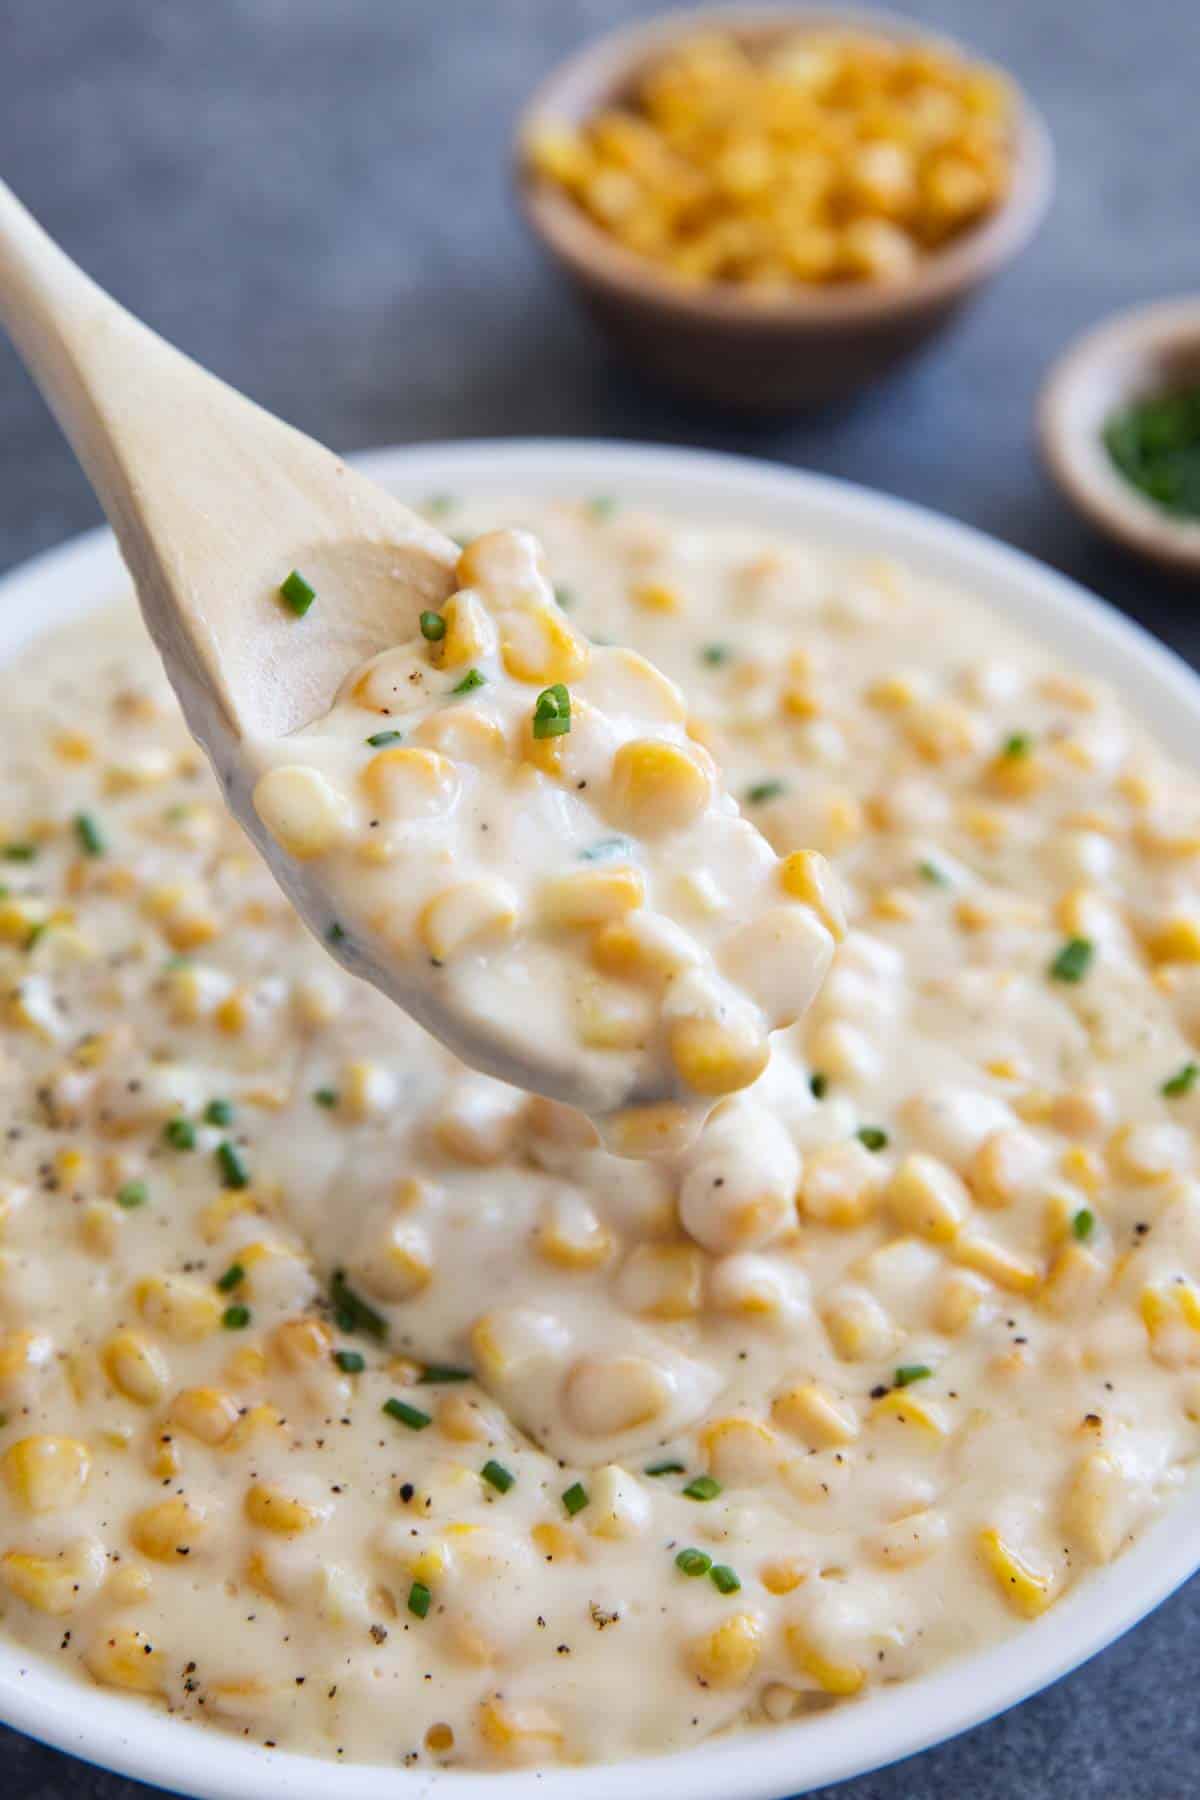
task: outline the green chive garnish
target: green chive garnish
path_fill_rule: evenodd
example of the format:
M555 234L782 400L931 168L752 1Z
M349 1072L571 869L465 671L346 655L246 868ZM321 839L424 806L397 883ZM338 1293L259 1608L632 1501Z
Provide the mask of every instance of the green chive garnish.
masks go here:
M607 520L616 512L617 502L612 496L600 495L588 500L587 509L593 519L599 522Z
M92 814L81 813L75 816L74 825L77 837L84 852L91 857L102 857L106 850L106 842L100 827Z
M216 1159L222 1178L222 1185L228 1189L243 1189L251 1185L249 1172L239 1151L230 1141L225 1140L216 1148Z
M580 860L595 861L605 860L611 857L628 855L632 853L633 845L631 840L623 836L612 836L598 840L578 853Z
M333 1359L337 1367L343 1372L349 1374L357 1374L363 1372L366 1366L365 1358L357 1351L341 1349L334 1352Z
M453 509L456 503L455 496L448 493L439 493L429 496L425 502L424 509L429 516L434 518L443 516Z
M418 1379L420 1384L429 1385L464 1382L473 1378L470 1370L447 1365L427 1365Z
M949 886L949 877L937 864L927 859L918 863L918 871L923 880L932 885L941 886Z
M312 1098L315 1103L329 1110L336 1108L339 1102L339 1091L329 1088L319 1088L313 1092Z
M750 786L745 793L746 802L752 805L765 804L777 798L785 792L785 783L778 779L769 779Z
M51 928L51 922L47 920L39 922L32 927L25 940L23 948L27 952L31 952Z
M423 1619L427 1616L431 1602L431 1592L428 1586L422 1582L414 1580L410 1587L407 1604L409 1611L419 1618Z
M896 1368L894 1374L895 1387L903 1388L932 1376L933 1370L929 1365L903 1365Z
M561 1498L564 1506L569 1515L574 1516L584 1509L589 1503L590 1496L581 1483L576 1482L563 1492Z
M365 741L367 745L373 748L379 748L398 743L403 740L403 733L394 729L390 729L377 732L367 737Z
M1006 759L1020 759L1029 754L1033 747L1033 738L1031 734L1023 732L1011 734L1004 742L1002 753Z
M888 1134L879 1127L871 1126L862 1126L856 1132L857 1139L870 1151L877 1152L885 1148L889 1141Z
M252 1315L250 1308L243 1304L235 1303L226 1308L222 1317L222 1324L225 1329L232 1330L240 1330L245 1328L250 1324Z
M10 842L3 847L3 859L13 862L28 863L36 859L38 852L37 846L27 842Z
M297 570L293 570L280 585L279 592L283 600L294 615L298 617L304 616L315 601L316 591Z
M735 1571L727 1565L714 1564L709 1572L711 1580L721 1593L726 1595L740 1590L741 1586L740 1580Z
M480 1472L481 1478L487 1482L501 1494L505 1494L515 1485L516 1477L504 1466L489 1458Z
M731 659L732 652L728 645L720 643L712 643L703 647L700 653L701 659L704 664L711 667L719 667Z
M714 1478L708 1475L701 1475L694 1478L681 1490L684 1496L697 1501L707 1502L717 1497L721 1491L721 1484Z
M383 1403L382 1411L411 1430L418 1431L425 1429L432 1423L431 1415L395 1397L390 1397Z
M1162 1084L1161 1091L1164 1096L1174 1098L1185 1095L1191 1091L1200 1075L1200 1065L1195 1062L1188 1062L1174 1075Z
M217 1098L210 1101L205 1110L204 1117L206 1122L215 1126L228 1127L233 1121L235 1108L228 1099Z
M470 692L486 684L486 678L477 668L471 668L464 676L451 690L451 694L458 695Z
M1077 937L1067 941L1050 964L1049 971L1051 978L1070 984L1078 984L1085 975L1093 957L1093 944L1085 938Z
M425 610L420 615L419 622L421 634L427 641L436 642L444 638L446 631L446 623L444 617L438 612L431 610Z
M386 1340L389 1328L387 1320L356 1293L347 1282L343 1270L335 1269L330 1280L330 1296L336 1322L340 1330L350 1333L361 1331L379 1341Z
M245 1271L243 1265L234 1261L215 1283L220 1291L228 1293L233 1291L238 1287L245 1277Z
M1095 1216L1091 1209L1085 1207L1078 1210L1072 1218L1072 1233L1077 1240L1084 1242L1091 1238L1095 1225Z
M675 1558L676 1566L687 1576L693 1578L701 1577L712 1570L712 1558L704 1552L695 1548L684 1548L678 1552Z
M165 1138L174 1148L184 1151L195 1149L196 1137L195 1125L189 1120L184 1118L175 1118L168 1122L164 1131Z
M345 929L336 919L330 925L326 933L326 941L331 944L339 944L345 941L347 935Z
M813 1097L819 1100L824 1098L828 1090L829 1080L827 1075L819 1071L812 1074L809 1085Z
M563 683L556 683L542 691L537 698L533 713L532 734L535 739L545 739L567 734L571 728L571 703L568 689Z
M553 591L555 599L560 608L565 611L570 609L575 604L575 597L572 589L564 585L556 585Z
M138 1179L127 1182L117 1191L116 1198L118 1205L127 1210L133 1210L146 1204L148 1199L148 1189L146 1181Z
M646 1476L655 1478L673 1474L686 1473L686 1465L676 1461L667 1460L646 1467L643 1472Z

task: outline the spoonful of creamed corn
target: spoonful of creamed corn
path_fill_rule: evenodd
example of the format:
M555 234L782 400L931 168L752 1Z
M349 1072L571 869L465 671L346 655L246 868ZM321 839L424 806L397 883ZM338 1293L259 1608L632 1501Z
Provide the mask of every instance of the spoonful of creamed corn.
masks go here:
M462 550L332 455L209 376L132 318L76 268L0 184L0 314L76 450L112 523L189 726L210 757L230 804L300 913L338 959L385 991L462 1058L492 1075L591 1112L612 1148L634 1156L679 1148L718 1098L753 1083L769 1061L768 1033L804 1012L824 977L841 923L822 859L802 851L782 861L737 808L708 753L689 737L681 691L635 651L589 644L558 607L537 541L522 531L491 532Z

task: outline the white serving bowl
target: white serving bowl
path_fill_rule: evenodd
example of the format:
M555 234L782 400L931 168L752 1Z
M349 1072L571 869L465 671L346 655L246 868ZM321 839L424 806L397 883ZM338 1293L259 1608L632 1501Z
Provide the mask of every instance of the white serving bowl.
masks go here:
M73 1679L0 1638L0 1721L92 1762L198 1800L378 1800L384 1789L391 1800L643 1800L778 1800L879 1767L977 1725L1074 1669L1142 1618L1200 1566L1200 1487L1191 1479L1164 1517L1113 1565L1086 1578L1049 1613L985 1652L796 1724L721 1738L667 1758L538 1773L468 1774L324 1762L266 1749L165 1716L145 1705ZM931 512L837 481L727 456L663 448L546 440L472 443L376 452L359 460L370 474L414 501L438 491L551 498L602 493L633 503L704 518L726 516L803 537L834 550L895 555L921 574L961 586L1061 654L1067 664L1109 679L1178 760L1200 766L1200 681L1178 658L1098 599L1021 554ZM125 579L109 534L94 533L26 565L0 583L0 657L9 656L40 633L109 601Z

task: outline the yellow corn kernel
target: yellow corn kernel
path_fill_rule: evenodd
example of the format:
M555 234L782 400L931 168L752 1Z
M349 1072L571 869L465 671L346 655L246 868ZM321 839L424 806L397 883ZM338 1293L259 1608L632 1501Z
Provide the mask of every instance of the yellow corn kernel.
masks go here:
M228 1439L238 1419L238 1406L230 1394L210 1386L200 1386L180 1391L173 1399L169 1415L172 1426L210 1446L218 1446Z
M8 1447L0 1463L6 1483L14 1499L31 1513L40 1514L67 1509L78 1501L87 1483L92 1463L88 1447L78 1438L39 1434L22 1438Z
M1002 750L990 763L986 772L988 781L992 788L1007 798L1024 799L1036 793L1050 779L1051 771L1048 761L1033 748L1023 753L1012 754Z
M128 1398L143 1406L155 1405L164 1395L169 1375L169 1366L163 1352L141 1334L124 1328L114 1334L106 1343L101 1353L101 1362L112 1384Z
M316 1365L321 1367L328 1362L332 1353L334 1341L333 1333L324 1320L314 1317L300 1317L283 1321L272 1334L272 1348L287 1368L302 1370Z
M255 811L271 836L287 854L299 860L306 860L324 855L338 843L347 824L349 811L346 799L330 781L317 770L300 766L282 766L268 771L255 785L252 798Z
M1132 1485L1128 1474L1118 1457L1102 1448L1092 1452L1083 1458L1077 1467L1066 1496L1063 1509L1063 1522L1067 1531L1081 1542L1088 1553L1096 1562L1107 1563L1113 1559L1129 1536Z
M925 703L906 716L905 726L909 740L921 756L935 765L968 757L980 747L983 723L977 715L954 700L944 699Z
M198 1226L206 1243L215 1243L223 1236L233 1218L249 1215L267 1217L275 1208L275 1195L269 1188L253 1187L240 1190L231 1189L222 1191L199 1213Z
M606 1261L613 1249L613 1237L581 1195L568 1193L553 1196L544 1209L534 1236L534 1247L542 1258L558 1267L573 1270L594 1269Z
M872 1422L894 1421L901 1426L914 1427L918 1433L938 1443L948 1435L946 1417L936 1405L917 1396L909 1388L893 1388L873 1403L869 1416Z
M283 1417L276 1407L268 1403L258 1403L239 1413L236 1423L224 1441L224 1448L233 1455L248 1447L255 1447L261 1440L272 1438L280 1441L285 1434L286 1428ZM265 1359L259 1351L258 1356L265 1366Z
M759 1571L759 1578L768 1592L776 1596L783 1596L796 1590L807 1578L809 1570L795 1559L783 1558L765 1564Z
M480 1705L478 1719L480 1736L491 1751L508 1760L535 1763L547 1761L558 1753L563 1741L563 1731L553 1715L543 1707L530 1705L514 1706L497 1695L485 1699Z
M278 1487L267 1483L255 1482L247 1490L244 1502L245 1515L251 1523L278 1535L291 1538L312 1530L322 1522L322 1514L319 1510L288 1494Z
M712 790L711 760L703 750L686 748L660 739L637 739L622 744L613 760L610 793L611 809L620 822L640 836L654 836L683 829L694 822L708 806Z
M580 1562L586 1559L586 1551L584 1541L568 1527L558 1522L541 1522L532 1528L531 1537L535 1546L547 1561L559 1563Z
M981 1530L978 1541L981 1557L1003 1596L1016 1611L1026 1618L1034 1618L1046 1611L1056 1597L1056 1583L1052 1572L1039 1569L1003 1538L997 1529L989 1527Z
M590 648L553 605L540 605L534 608L505 612L501 624L501 656L506 672L517 680L539 685L568 684L582 678L590 663Z
M75 763L86 763L93 759L94 747L91 739L85 734L77 731L64 731L57 734L53 740L53 747L55 754L65 761Z
M411 819L436 816L449 810L459 792L460 778L452 762L434 750L411 747L393 747L378 751L362 771L360 781L368 797L384 816L396 819Z
M878 678L865 689L865 697L870 704L883 711L903 711L916 704L921 697L920 679L902 671L895 671Z
M837 942L842 941L846 934L846 923L836 880L826 858L813 851L797 851L784 858L780 865L780 884L789 896L803 902L812 908Z
M1177 913L1164 920L1147 935L1146 946L1150 955L1157 963L1200 963L1200 918L1190 914Z
M664 915L635 909L620 922L599 929L590 944L590 960L603 973L626 980L656 984L696 962L699 952L693 939Z
M360 1121L382 1116L394 1103L396 1094L395 1080L391 1072L385 1065L365 1059L358 1059L345 1064L338 1083L339 1107L348 1118Z
M955 1238L969 1210L969 1197L962 1181L950 1167L931 1155L915 1153L905 1157L893 1175L887 1189L887 1203L898 1222L907 1229L936 1243L949 1243Z
M708 1097L718 1097L751 1085L765 1069L770 1055L768 1039L753 1029L703 1018L684 1018L672 1022L668 1040L671 1059L681 1079L695 1092Z
M1042 1170L1044 1160L1037 1140L1016 1128L999 1128L983 1139L971 1159L966 1172L966 1182L976 1203L993 1208L1006 1207L1021 1196Z
M834 1227L853 1227L862 1223L875 1210L887 1172L876 1155L855 1140L823 1146L805 1159L797 1199L801 1212L810 1219Z
M359 1278L370 1291L385 1301L398 1302L409 1300L424 1289L432 1279L434 1270L432 1251L427 1234L419 1224L398 1218L389 1220L373 1246L369 1264L361 1270Z
M1108 1273L1106 1264L1081 1242L1068 1242L1060 1248L1049 1270L1040 1298L1049 1310L1061 1316L1080 1310L1100 1295L1107 1283Z
M962 1266L983 1275L1005 1290L1020 1295L1030 1295L1037 1291L1042 1279L1040 1269L1028 1259L987 1237L976 1234L959 1234L954 1243L954 1257Z
M467 587L452 594L441 609L446 628L441 639L432 646L433 660L444 669L454 669L480 661L493 654L496 646L496 630L490 615L477 594Z
M887 1354L895 1342L896 1334L889 1316L874 1297L863 1289L844 1293L825 1308L822 1318L838 1358L845 1361L875 1360Z
M654 1003L652 995L624 984L591 977L580 983L575 995L575 1021L578 1038L586 1047L607 1050L636 1050L645 1045L654 1029Z
M1168 1367L1177 1367L1200 1362L1200 1291L1189 1281L1177 1280L1147 1285L1139 1296L1139 1311L1150 1341L1151 1351L1156 1360Z
M518 920L519 900L509 884L491 876L449 887L426 903L419 917L418 930L423 944L435 961L443 963L462 950L501 943L512 936Z
M866 1672L861 1666L851 1661L842 1661L825 1655L812 1641L800 1624L789 1624L785 1630L785 1640L789 1655L795 1667L825 1693L845 1698L858 1694L866 1680Z
M621 918L631 910L643 906L645 899L645 881L640 869L627 865L610 866L553 877L544 881L540 889L539 904L543 918L552 925L563 927L600 927Z
M1105 1187L1107 1180L1107 1169L1103 1156L1097 1151L1083 1144L1074 1144L1065 1149L1060 1159L1059 1170L1062 1176L1093 1198Z
M713 1630L694 1639L686 1648L686 1662L693 1676L704 1685L721 1689L743 1686L755 1672L761 1653L763 1632L761 1618L749 1612L739 1612L724 1621Z
M826 1447L844 1446L854 1441L859 1435L858 1422L848 1401L831 1393L829 1389L817 1383L805 1382L792 1385L775 1396L771 1410L775 1422L797 1437L815 1446Z
M686 1107L672 1103L663 1103L631 1106L606 1116L604 1139L614 1153L634 1160L666 1155L682 1150L695 1136L695 1119Z
M84 1666L98 1684L158 1697L166 1696L167 1664L165 1653L156 1649L142 1631L129 1627L118 1627L101 1633L89 1646L83 1657Z
M647 581L634 584L630 591L630 598L633 604L642 611L664 614L675 614L683 610L683 599L678 589L672 585L661 581Z
M1172 1124L1157 1125L1149 1123L1144 1125L1126 1125L1113 1134L1108 1147L1113 1162L1124 1177L1134 1181L1157 1184L1169 1181L1185 1172L1190 1166L1194 1152L1190 1133Z
M221 1297L211 1288L189 1277L168 1275L142 1278L135 1286L134 1295L141 1316L154 1329L175 1342L195 1342L207 1337L219 1327L224 1308Z
M203 1509L191 1504L178 1495L139 1511L131 1522L131 1540L138 1551L152 1560L173 1563L192 1552L203 1538L207 1523Z
M619 1276L619 1293L624 1303L639 1316L661 1319L694 1318L700 1311L702 1293L703 1257L692 1245L643 1243L634 1247L626 1259Z
M747 1417L738 1415L715 1420L700 1433L700 1447L706 1457L708 1470L725 1487L762 1485L777 1472L780 1462L780 1447L775 1433L766 1425Z
M987 1291L986 1285L979 1276L968 1271L954 1270L947 1275L940 1289L934 1306L933 1323L936 1329L948 1335L957 1335L969 1326Z
M49 1370L54 1356L54 1342L50 1336L40 1331L25 1329L0 1336L0 1396L7 1398L16 1397L27 1379Z
M99 1541L83 1539L71 1544L53 1556L11 1550L0 1561L0 1577L9 1591L33 1610L55 1617L65 1616L89 1601L102 1582L106 1565L106 1555Z
M455 1442L474 1443L494 1441L497 1430L496 1421L477 1400L461 1392L446 1393L438 1404L437 1425L443 1435Z

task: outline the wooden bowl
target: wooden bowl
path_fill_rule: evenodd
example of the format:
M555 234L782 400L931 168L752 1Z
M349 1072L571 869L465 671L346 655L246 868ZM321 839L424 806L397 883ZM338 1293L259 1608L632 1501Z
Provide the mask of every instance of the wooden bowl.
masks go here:
M1054 365L1037 401L1039 437L1046 464L1068 497L1097 528L1130 549L1176 574L1200 576L1200 522L1176 517L1141 494L1114 466L1101 436L1109 416L1127 404L1180 385L1200 383L1200 298L1199 294L1125 312L1084 336Z
M1027 244L1046 213L1053 184L1053 151L1046 127L1026 97L1018 91L1011 185L1000 205L942 249L922 256L913 275L889 285L861 282L826 288L799 286L785 294L757 294L729 285L685 286L607 236L564 192L528 174L522 148L530 134L549 125L579 125L599 109L628 97L642 71L676 41L715 30L756 46L804 29L851 27L902 40L932 36L921 23L874 10L794 6L762 8L703 8L672 13L599 39L562 64L540 87L519 122L516 140L518 193L531 228L603 329L642 371L676 389L743 413L763 415L792 413L847 398L883 374L922 344Z

